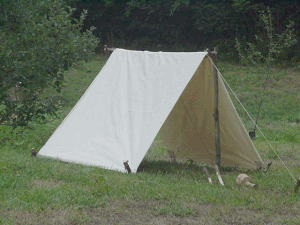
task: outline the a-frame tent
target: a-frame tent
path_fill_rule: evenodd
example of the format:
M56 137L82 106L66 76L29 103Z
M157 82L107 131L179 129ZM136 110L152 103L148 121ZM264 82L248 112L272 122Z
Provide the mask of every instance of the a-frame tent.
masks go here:
M196 162L211 165L215 165L215 132L214 109L214 85L213 64L206 52L181 53L161 52L135 51L116 49L93 82L69 114L38 153L39 157L48 157L68 162L101 167L125 172L123 162L128 160L132 172L136 172L138 167L159 131L167 149L173 150L178 159L190 159ZM221 166L247 168L264 168L265 166L240 119L221 78L219 77L219 106L220 128Z

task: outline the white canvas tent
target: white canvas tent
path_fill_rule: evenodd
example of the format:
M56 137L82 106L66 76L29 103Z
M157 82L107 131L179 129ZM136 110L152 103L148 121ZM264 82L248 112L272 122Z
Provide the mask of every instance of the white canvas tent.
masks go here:
M90 165L125 172L123 162L128 160L132 172L136 172L138 167L159 131L167 149L173 150L177 158L184 159L192 159L193 161L211 165L215 165L214 87L213 64L206 52L180 53L135 51L116 49L112 54L103 68L73 109L39 152L37 156L48 157L68 162ZM247 133L235 109L222 80L219 75L219 104L220 126L221 166L248 168L266 167L263 162Z

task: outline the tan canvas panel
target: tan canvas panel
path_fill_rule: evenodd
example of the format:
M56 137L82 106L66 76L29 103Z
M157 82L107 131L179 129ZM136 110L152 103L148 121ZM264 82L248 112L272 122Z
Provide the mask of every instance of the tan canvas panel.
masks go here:
M200 65L166 120L160 131L166 147L175 152L177 158L186 159L191 159L196 162L213 165L215 164L215 132L214 109L214 98L215 100L214 85L213 66L210 59L206 56ZM250 168L264 167L264 164L247 133L241 121L231 100L222 80L219 75L219 103L220 125L221 155L221 165L224 166Z

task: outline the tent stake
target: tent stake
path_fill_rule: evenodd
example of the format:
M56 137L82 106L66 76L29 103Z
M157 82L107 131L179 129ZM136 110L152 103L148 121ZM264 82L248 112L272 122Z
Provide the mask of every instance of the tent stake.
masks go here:
M300 178L298 178L294 191L296 193L297 193L300 186Z
M207 167L203 167L203 170L207 177L210 184L212 184L212 180L206 168Z
M32 148L31 151L31 155L32 157L36 157L37 156L37 152L35 148Z
M269 169L272 164L272 162L269 162L266 167L264 171L266 173L267 173Z
M224 183L222 179L221 174L220 175L219 169L217 165L214 165L214 168L216 172L216 174L221 185L224 186Z
M131 173L131 170L128 163L130 161L126 160L128 161L123 162L125 168L128 173Z
M174 152L175 151L169 150L167 150L169 154L171 164L172 163L176 163L177 161L176 156Z

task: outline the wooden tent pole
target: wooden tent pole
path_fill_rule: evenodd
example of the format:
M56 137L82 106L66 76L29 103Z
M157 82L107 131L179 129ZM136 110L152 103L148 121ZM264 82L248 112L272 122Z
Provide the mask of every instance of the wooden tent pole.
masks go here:
M207 167L203 167L203 170L208 179L209 183L212 184L212 180L206 168Z
M221 165L221 156L220 137L220 132L219 113L219 101L218 74L217 70L213 65L214 77L214 83L215 91L214 89L215 97L215 108L214 112L215 126L215 148L216 152L215 157L216 164L219 168ZM217 67L217 49L215 46L214 51L209 51L208 49L208 53L213 62Z
M106 55L108 59L110 55L111 53L112 55L112 52L117 48L108 48L107 45L104 45L104 52Z

